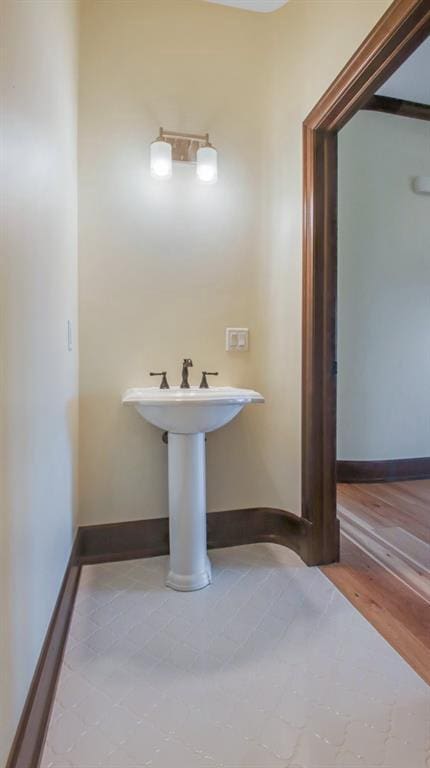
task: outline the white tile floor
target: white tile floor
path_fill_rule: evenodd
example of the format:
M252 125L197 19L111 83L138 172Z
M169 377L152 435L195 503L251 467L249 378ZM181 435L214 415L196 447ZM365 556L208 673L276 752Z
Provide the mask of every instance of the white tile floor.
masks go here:
M258 545L213 551L214 585L197 593L177 593L163 587L166 558L85 567L83 572L41 768L144 768L340 768L430 768L430 689L318 570L305 568L294 554L276 545Z

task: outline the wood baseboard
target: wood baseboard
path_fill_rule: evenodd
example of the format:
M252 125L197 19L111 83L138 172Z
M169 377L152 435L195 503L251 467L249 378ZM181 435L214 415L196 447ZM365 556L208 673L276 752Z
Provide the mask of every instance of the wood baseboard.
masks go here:
M422 458L416 458L374 461L350 461L338 460L336 464L337 476L337 482L342 483L359 483L390 482L430 478L430 457L424 457Z
M7 762L5 768L37 768L41 760L45 738L68 633L69 626L79 582L80 570L79 558L80 536L78 531L72 550L54 610L42 648Z
M430 121L430 107L429 105L397 98L389 97L376 94L372 96L366 104L361 108L364 110L376 111L399 116L428 121Z
M311 527L309 521L285 511L269 508L252 508L214 512L207 515L208 548L225 547L261 542L270 542L288 546L296 552L307 562L309 543L308 531ZM168 517L91 526L80 527L80 551L79 558L82 565L92 563L148 557L169 554L169 524Z

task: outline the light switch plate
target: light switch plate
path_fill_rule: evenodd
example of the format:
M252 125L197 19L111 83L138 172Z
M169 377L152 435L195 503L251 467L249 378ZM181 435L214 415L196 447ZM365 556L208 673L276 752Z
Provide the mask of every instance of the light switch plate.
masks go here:
M72 329L72 325L70 320L67 320L67 348L69 352L71 352L73 348Z
M249 328L226 328L226 351L230 351L241 352L248 351L249 347Z

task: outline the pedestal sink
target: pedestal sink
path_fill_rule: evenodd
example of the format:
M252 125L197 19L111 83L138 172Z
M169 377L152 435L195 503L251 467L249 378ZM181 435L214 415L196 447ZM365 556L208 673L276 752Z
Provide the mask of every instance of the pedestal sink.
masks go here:
M164 431L168 432L168 477L169 499L170 560L167 586L180 591L190 591L205 588L211 581L211 568L207 553L206 526L206 494L205 433L213 431L223 426L233 419L247 404L264 402L263 396L253 390L228 387L214 387L209 389L173 387L169 389L150 388L130 389L123 396L123 404L135 406L139 413L149 422Z

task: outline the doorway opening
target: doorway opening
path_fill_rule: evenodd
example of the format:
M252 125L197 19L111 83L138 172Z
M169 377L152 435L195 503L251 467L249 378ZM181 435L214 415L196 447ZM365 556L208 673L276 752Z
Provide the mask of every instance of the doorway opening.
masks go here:
M302 361L302 516L312 524L309 533L309 562L330 563L339 560L339 524L336 511L336 450L337 306L337 235L338 227L337 204L338 170L337 165L338 133L357 112L364 107L381 87L430 34L430 8L428 0L396 0L388 10L305 120L303 128L304 156L303 348Z

